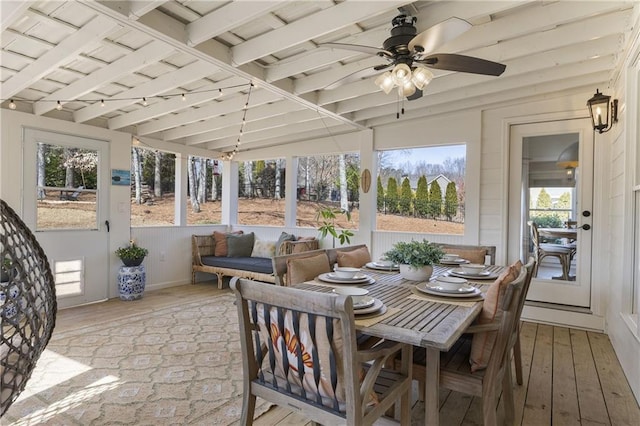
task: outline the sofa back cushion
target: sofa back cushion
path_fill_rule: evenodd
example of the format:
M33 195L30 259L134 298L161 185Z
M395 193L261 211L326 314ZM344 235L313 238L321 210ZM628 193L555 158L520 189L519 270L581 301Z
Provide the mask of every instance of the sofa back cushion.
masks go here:
M244 234L229 234L226 236L227 242L227 257L251 257L252 252L254 244L254 232Z
M253 249L251 255L253 257L273 258L275 255L276 241L262 240L256 237L254 243Z
M215 256L226 257L227 255L227 238L226 240L227 233L220 232L218 231L214 231L214 237L215 245L214 254ZM235 231L230 234L243 234L243 230L238 230L240 231Z

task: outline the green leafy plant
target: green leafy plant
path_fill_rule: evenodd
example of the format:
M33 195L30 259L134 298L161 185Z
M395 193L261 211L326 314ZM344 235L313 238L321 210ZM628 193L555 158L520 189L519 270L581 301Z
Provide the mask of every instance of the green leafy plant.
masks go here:
M391 261L397 264L407 264L417 269L428 265L432 265L439 262L444 255L444 251L437 244L428 242L425 238L421 241L401 242L396 243L391 249L383 254L383 258Z
M350 238L354 236L353 232L348 229L336 229L336 221L339 215L344 214L348 222L351 220L351 213L347 210L325 206L320 208L316 214L316 220L319 224L318 229L321 238L327 237L327 235L331 235L333 239L333 246L335 249L335 240L338 239L342 245L350 243Z
M128 246L118 248L115 253L125 264L130 261L141 260L148 254L148 250L145 248L136 245L132 239Z

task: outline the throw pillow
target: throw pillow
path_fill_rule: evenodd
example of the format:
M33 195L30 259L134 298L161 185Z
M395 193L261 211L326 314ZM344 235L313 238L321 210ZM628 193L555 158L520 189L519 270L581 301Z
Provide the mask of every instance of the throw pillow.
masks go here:
M262 240L255 238L253 249L251 255L251 257L271 258L275 256L276 241L270 241Z
M227 238L226 240L227 233L219 232L214 230L214 242L215 246L214 253L215 256L223 257L227 257ZM240 231L235 231L230 234L243 234L243 230L238 230Z
M232 234L227 234L227 242L228 250L227 257L249 257L251 256L254 244L254 234L252 231L251 233L238 235Z
M364 266L371 261L371 257L368 249L366 246L350 251L337 251L337 260L338 266L345 267L351 267L360 268Z
M328 256L324 252L316 255L302 258L287 259L286 264L287 264L286 283L288 286L298 284L313 279L320 274L323 273L331 272Z
M280 248L281 244L285 241L295 241L296 237L292 234L286 233L287 232L282 232L276 243L276 253L280 254Z
M293 246L291 253L299 253L317 249L318 247L318 242L315 237L299 237Z
M486 293L482 310L476 322L478 324L486 324L500 321L502 317L502 302L505 292L508 287L520 274L522 263L518 260L515 264L508 266L490 286ZM475 333L473 336L470 357L471 371L474 372L487 367L497 336L497 331Z

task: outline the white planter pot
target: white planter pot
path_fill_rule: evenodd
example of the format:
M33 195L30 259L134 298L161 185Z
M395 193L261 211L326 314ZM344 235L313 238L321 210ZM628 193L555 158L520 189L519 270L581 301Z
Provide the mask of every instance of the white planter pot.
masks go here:
M400 271L400 275L405 279L413 281L427 281L431 276L433 272L433 268L431 265L416 269L409 265L403 264L399 264Z

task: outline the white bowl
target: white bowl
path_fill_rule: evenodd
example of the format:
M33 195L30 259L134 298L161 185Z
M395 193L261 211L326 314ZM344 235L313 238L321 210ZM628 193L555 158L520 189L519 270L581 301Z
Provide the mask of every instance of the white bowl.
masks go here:
M485 265L477 264L464 264L460 265L460 267L463 271L464 273L471 274L478 274L482 272L483 272L486 267Z
M357 287L352 287L347 286L343 287L333 288L334 293L346 296L351 296L355 305L362 302L364 298L369 294L369 290L363 288Z
M336 276L339 278L348 279L354 278L357 273L360 272L360 268L346 267L335 267L334 271Z
M392 261L388 260L379 260L374 263L377 265L383 267L393 267L394 263Z
M436 277L436 284L446 290L457 290L466 284L467 280L461 278L446 276Z
M457 254L453 254L447 253L443 255L443 260L453 261L458 259L461 257Z

